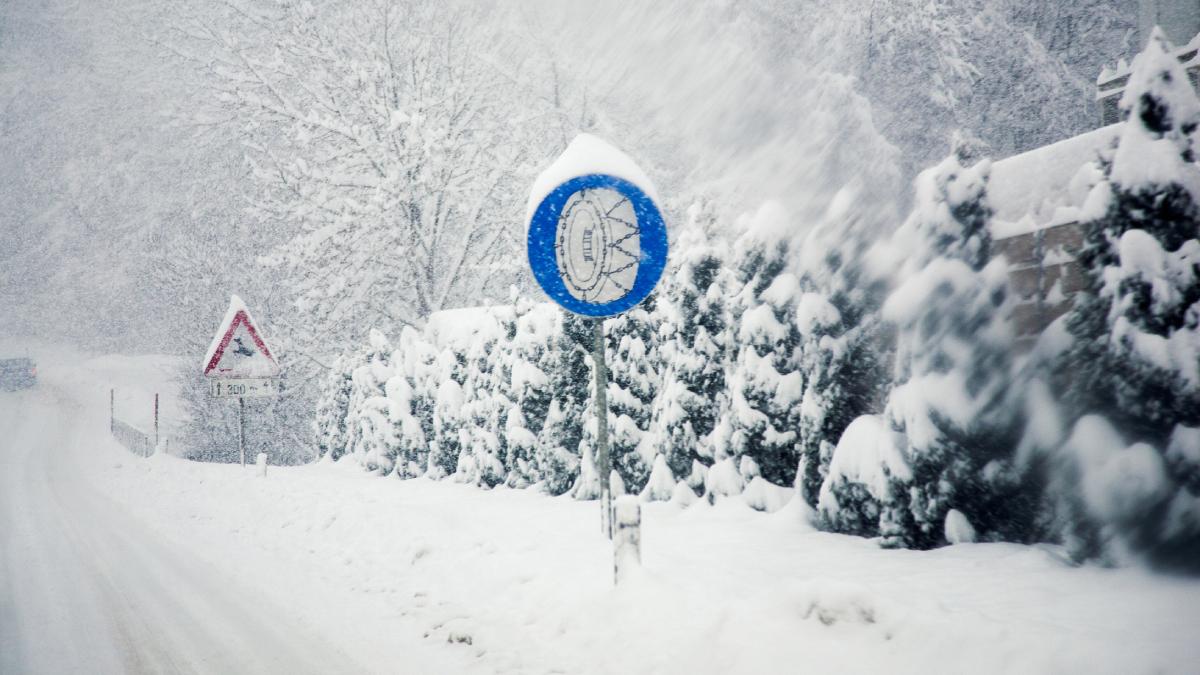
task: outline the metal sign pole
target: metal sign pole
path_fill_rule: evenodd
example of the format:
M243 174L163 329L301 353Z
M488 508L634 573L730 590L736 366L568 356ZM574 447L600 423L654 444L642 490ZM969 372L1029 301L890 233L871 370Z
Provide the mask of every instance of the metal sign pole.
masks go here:
M239 444L241 464L243 468L246 466L245 449L245 433L244 410L244 398L239 397Z
M594 331L594 341L593 357L595 365L597 432L597 460L601 484L602 531L606 537L612 539L612 518L610 480L610 462L608 446L607 399L607 371L605 351L605 339L603 319L593 320Z

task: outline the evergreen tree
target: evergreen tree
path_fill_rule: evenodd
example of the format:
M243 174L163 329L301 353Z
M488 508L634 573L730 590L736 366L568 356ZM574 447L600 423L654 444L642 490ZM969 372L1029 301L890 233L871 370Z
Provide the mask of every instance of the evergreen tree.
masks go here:
M653 454L650 430L654 402L658 391L659 374L661 367L656 339L655 295L651 296L640 305L606 322L606 359L609 372L607 396L608 400L609 448L612 469L620 475L624 485L632 492L640 492L649 477Z
M416 414L414 404L415 392L411 378L405 373L397 373L390 378L385 386L387 397L390 403L389 414L395 446L393 454L395 468L393 473L400 478L412 478L423 474L423 460L427 452L428 439Z
M1200 102L1161 31L1155 30L1145 50L1135 58L1127 88L1120 104L1126 119L1115 153L1105 167L1106 179L1095 188L1088 202L1102 204L1103 212L1084 225L1085 243L1078 259L1086 273L1086 285L1066 323L1075 341L1058 368L1068 405L1075 415L1100 414L1132 441L1154 448L1155 463L1164 467L1170 487L1152 495L1151 502L1122 519L1102 508L1074 513L1068 536L1081 556L1099 554L1106 546L1105 539L1117 538L1132 549L1147 549L1163 563L1200 566L1200 493L1194 477L1200 474L1200 454L1171 453L1184 430L1200 426L1200 206L1200 173L1196 166L1196 131L1200 121ZM1086 462L1078 461L1082 480L1087 480Z
M990 261L990 212L985 189L990 164L984 161L967 170L953 156L919 176L915 209L896 238L908 251L904 282L887 298L882 314L897 327L896 380L883 415L912 476L891 474L891 493L897 501L881 508L880 530L887 544L925 549L946 543L947 518L953 509L986 538L1026 536L1029 513L1021 513L1028 500L1021 494L1011 455L1017 443L1018 426L1010 400L1012 337L1008 324L1007 263L1001 258Z
M787 218L780 207L769 205L760 210L735 247L736 272L741 288L735 299L735 338L740 349L730 375L729 449L736 458L749 456L764 479L778 485L793 485L798 465L798 407L803 391L802 376L798 369L799 334L794 321L795 305L799 295L798 278L787 270L791 249L786 231Z
M508 474L506 484L515 488L525 487L540 480L535 454L538 446L537 433L545 424L552 395L548 373L551 369L552 345L556 328L557 314L549 304L535 305L526 298L518 298L514 305L516 316L508 389L512 400L505 419L505 437L508 450Z
M370 333L363 363L354 369L348 405L346 451L355 455L358 461L372 470L389 471L392 467L392 459L396 443L393 437L384 385L394 372L391 363L392 348L384 335L380 331L372 329Z
M536 460L537 469L545 491L553 495L563 494L571 488L578 474L583 436L583 426L588 415L592 415L590 353L593 340L593 327L588 319L560 310L561 315L551 354L550 389L553 397L539 436Z
M346 421L349 414L350 396L353 385L352 374L358 364L356 354L349 352L337 357L327 374L318 403L314 423L314 427L318 456L335 460L341 457L346 447L347 431Z
M801 495L814 508L836 444L851 421L874 410L889 379L880 353L889 347L881 337L879 310L884 295L885 275L867 270L866 261L876 220L852 206L858 202L859 191L849 187L841 191L819 226L805 238L801 259L803 292L797 304L796 324L800 333L800 367L805 387L800 407L799 438L801 460L798 479Z
M456 479L461 481L494 488L505 476L498 424L501 409L498 399L504 395L497 390L495 375L500 366L499 362L500 342L497 335L481 332L474 339L467 353L465 384L463 388L464 403L462 413L464 442L461 446Z
M425 475L428 465L428 456L432 443L436 440L434 421L439 374L437 363L438 351L414 329L406 326L401 333L398 363L402 363L404 377L412 391L406 392L397 385L396 398L402 402L398 414L402 428L397 432L402 444L400 455L405 461L401 477L410 478ZM410 415L417 428L413 430L406 419ZM409 393L408 406L402 403L405 393Z
M653 440L655 452L663 456L673 478L688 480L696 463L711 464L713 455L712 437L726 404L726 346L729 322L728 309L728 275L725 271L723 248L715 237L715 218L704 204L696 204L689 210L687 222L679 236L675 249L679 265L664 281L658 304L660 353L663 371L661 389L655 403Z
M465 356L453 348L447 348L440 353L437 364L440 382L437 387L433 413L433 441L430 445L426 473L430 478L439 479L456 474L458 466L458 460L464 446L464 408L465 399L463 384L465 380Z

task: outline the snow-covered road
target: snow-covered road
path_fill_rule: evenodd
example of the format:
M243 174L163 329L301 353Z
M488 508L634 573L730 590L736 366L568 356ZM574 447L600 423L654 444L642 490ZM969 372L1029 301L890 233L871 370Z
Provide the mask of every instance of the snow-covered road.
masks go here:
M0 673L354 673L350 658L325 641L314 628L292 620L288 613L223 571L198 562L193 556L150 532L136 515L97 491L83 476L77 453L96 449L95 415L88 415L73 398L45 384L33 391L0 394L0 409Z
M107 428L108 387L117 387L117 405L131 423L145 424L155 390L165 392L164 411L177 415L170 393L170 358L111 357L42 359L39 389L0 395L0 673L151 672L242 673L478 673L644 675L816 672L963 673L1200 673L1200 580L1164 577L1140 569L1072 568L1054 546L962 545L926 552L883 550L868 540L812 531L795 507L764 515L735 498L683 508L665 502L645 506L642 574L613 589L609 543L599 535L597 505L507 489L487 491L447 481L385 479L369 475L351 462L271 469L266 479L238 466L194 463L170 456L136 457L112 441Z

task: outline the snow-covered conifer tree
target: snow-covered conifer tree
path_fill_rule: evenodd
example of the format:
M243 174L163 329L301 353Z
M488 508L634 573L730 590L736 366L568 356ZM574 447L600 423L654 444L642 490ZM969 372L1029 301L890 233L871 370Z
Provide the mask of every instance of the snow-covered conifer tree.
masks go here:
M557 314L549 304L535 305L527 298L517 298L514 304L516 316L508 390L512 401L505 417L505 437L509 451L507 484L511 487L526 487L540 480L535 457L538 445L537 435L545 423L552 395L547 371L551 370L552 344L557 328Z
M433 436L427 461L426 475L435 479L440 479L457 473L459 455L463 447L464 406L465 356L451 347L440 352L437 360L438 378L433 414Z
M966 169L953 156L918 177L915 209L895 238L906 254L902 283L887 299L882 313L898 330L894 384L883 417L908 468L888 475L894 503L881 505L880 532L889 544L923 548L946 544L947 514L956 509L955 523L961 527L963 517L982 536L1019 536L1029 514L1019 513L1022 506L1012 461L1019 426L1008 398L1011 374L1012 336L1008 320L1009 300L1007 262L1002 258L991 260L989 223L992 213L987 201L986 183L991 164L986 160Z
M475 336L468 350L465 381L463 389L464 404L462 411L464 439L458 464L458 480L492 488L504 480L505 472L500 420L503 412L507 410L507 395L502 389L504 362L504 353L508 348L504 346L503 327L497 322Z
M886 274L865 264L872 236L878 229L879 214L866 213L856 207L862 195L860 190L848 185L838 194L819 225L806 237L801 250L801 295L796 308L796 324L800 334L800 366L805 386L799 417L800 468L797 482L806 501L814 508L836 444L852 420L873 410L889 378L879 354L888 347L880 338L879 308L884 296Z
M737 457L748 456L764 479L777 485L793 485L798 464L798 411L803 389L802 376L798 369L799 334L794 321L796 305L800 292L798 279L788 268L791 253L787 215L779 205L767 204L755 215L735 246L735 265L740 289L737 293L733 337L740 347L729 377L730 409L728 415L729 454Z
M346 447L347 431L346 422L350 407L350 397L353 384L353 371L358 365L355 352L348 352L337 357L327 373L318 403L314 423L315 440L318 452L318 456L335 460L341 457Z
M1178 441L1200 424L1200 171L1196 165L1196 131L1200 121L1200 104L1162 31L1155 29L1145 50L1135 58L1121 106L1126 118L1116 150L1106 168L1106 178L1090 193L1088 205L1097 217L1084 224L1085 244L1079 259L1085 270L1087 285L1066 323L1075 341L1060 365L1060 377L1067 382L1067 402L1076 414L1101 414L1126 438L1113 441L1118 448L1124 441L1145 444L1143 477L1165 473L1163 489L1144 495L1148 502L1120 517L1105 508L1092 508L1073 515L1091 533L1074 532L1080 555L1102 552L1109 540L1136 549L1148 549L1160 561L1200 568L1200 492L1194 476L1200 475L1200 453L1169 451L1186 446ZM1088 462L1081 456L1074 462L1085 486L1089 483Z
M400 478L412 478L420 475L424 472L421 460L427 451L427 438L419 418L415 413L414 404L414 389L412 379L406 373L397 373L384 384L389 404L389 420L392 425L392 434L396 445L393 455L395 467L393 473Z
M715 230L715 218L706 204L698 203L689 208L687 220L673 250L678 265L664 280L658 302L660 357L662 364L662 385L655 402L652 443L656 454L662 455L674 479L685 480L692 476L695 465L712 463L712 436L727 401L725 385L727 363L725 349L728 333L728 274L725 270L724 247Z
M386 337L379 331L373 329L369 335L369 342L363 363L353 370L349 401L349 413L347 419L347 452L355 455L360 463L372 470L391 471L392 459L397 446L389 416L389 405L384 385L394 372L391 362L392 348Z
M656 340L656 299L653 295L640 305L606 322L607 362L608 367L609 447L612 468L619 473L625 486L632 492L640 492L648 479L653 459L653 451L649 436L654 403L658 392L661 367Z
M407 393L397 385L396 398L402 402L406 393L409 401L407 407L402 403L398 412L400 428L397 433L401 441L400 457L404 458L404 470L399 477L417 477L426 473L431 445L436 439L434 427L434 414L439 383L438 352L418 331L406 326L401 332L400 345L392 362L402 365L402 375L411 389ZM416 422L419 437L404 418L409 415ZM390 388L389 397L393 396ZM411 438L411 443L404 441Z
M589 356L593 333L589 320L561 310L561 316L551 352L550 391L553 397L538 439L536 466L545 491L553 495L563 494L571 488L578 474L584 421L592 413L590 391L592 381Z

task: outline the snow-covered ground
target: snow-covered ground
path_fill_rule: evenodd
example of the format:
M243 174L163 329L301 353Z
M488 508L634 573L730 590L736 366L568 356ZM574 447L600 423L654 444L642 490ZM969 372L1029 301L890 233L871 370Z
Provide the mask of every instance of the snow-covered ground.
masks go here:
M867 540L811 531L793 507L769 515L753 511L737 499L682 509L667 503L648 504L643 517L643 571L628 584L613 589L610 544L600 535L598 505L501 488L490 492L448 482L381 480L347 463L271 469L266 479L238 466L197 464L169 456L134 457L112 441L107 433L108 389L169 392L163 360L122 357L52 361L42 357L38 390L0 395L0 545L0 672L388 672L441 673L1093 672L1110 673L1200 672L1200 580L1158 576L1142 570L1069 567L1054 548L990 544L959 545L930 552L883 550Z

